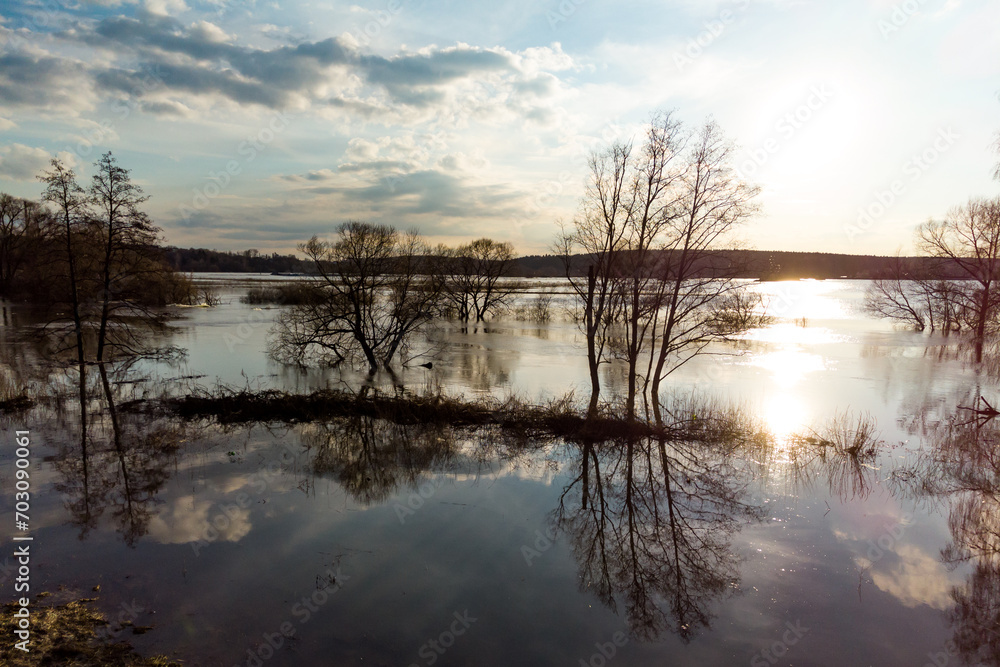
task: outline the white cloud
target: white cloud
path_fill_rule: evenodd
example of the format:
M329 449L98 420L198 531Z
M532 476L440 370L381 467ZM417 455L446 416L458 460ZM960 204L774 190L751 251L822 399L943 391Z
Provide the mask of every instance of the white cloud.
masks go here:
M224 513L217 504L210 500L197 500L191 495L178 498L152 517L149 523L149 534L152 539L165 544L181 544L199 541L213 535L217 541L237 542L251 531L250 509L235 507ZM215 532L209 531L210 526Z
M235 38L224 31L218 26L208 21L201 20L191 25L190 34L194 38L216 43L231 43Z
M15 143L9 146L0 147L0 176L16 180L31 180L47 166L52 156L49 152L43 149L30 147L23 144Z
M144 7L147 12L154 15L163 16L175 16L189 9L183 0L146 0Z
M904 606L911 607L926 605L936 609L944 610L950 608L952 604L950 593L953 584L949 579L945 568L937 559L913 545L904 544L896 546L895 553L899 560L890 567L881 569L876 566L876 570L871 573L871 577L876 587L898 599Z

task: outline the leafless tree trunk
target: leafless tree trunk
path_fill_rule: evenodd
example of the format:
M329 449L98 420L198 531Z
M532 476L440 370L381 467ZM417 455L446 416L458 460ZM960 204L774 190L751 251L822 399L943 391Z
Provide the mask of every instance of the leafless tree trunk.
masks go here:
M593 154L589 161L590 179L579 216L575 219L571 231L564 230L556 242L556 252L562 257L566 276L583 304L583 328L586 339L591 391L587 414L589 420L597 415L600 395L599 366L606 362L605 350L610 311L613 307L614 287L620 252L624 243L631 206L628 193L631 144L616 143L603 152ZM579 261L588 267L586 278L582 279L575 273L573 255L578 252L582 253Z
M661 302L665 310L661 327L657 333L658 343L651 383L651 401L656 422L661 423L659 388L664 377L699 353L713 341L726 338L761 323L761 316L754 316L756 305L753 299L731 299L744 287L733 279L734 267L720 264L716 252L730 237L733 231L758 212L758 208L753 201L760 189L736 178L730 166L734 148L714 121L708 120L693 138L682 182L681 205L683 209L667 233L664 284L668 286Z
M140 316L150 321L158 319L133 296L144 273L163 269L148 260L148 252L157 244L159 230L138 207L149 198L143 194L141 187L132 182L129 171L120 167L110 152L103 155L95 164L98 170L93 178L90 195L94 208L94 227L101 243L99 286L100 313L98 326L96 360L102 363L109 340L109 327L114 327L117 312L124 311L130 316ZM134 347L137 342L134 332L129 326L121 326L116 333L120 334L119 344Z
M70 308L76 347L78 364L83 368L85 356L82 305L81 300L82 290L78 263L81 257L81 245L80 238L85 229L89 215L88 204L85 192L78 184L74 172L57 159L53 159L50 164L52 169L38 177L46 186L42 200L53 205L57 213L51 220L50 234L65 253L64 260L68 270L67 299Z

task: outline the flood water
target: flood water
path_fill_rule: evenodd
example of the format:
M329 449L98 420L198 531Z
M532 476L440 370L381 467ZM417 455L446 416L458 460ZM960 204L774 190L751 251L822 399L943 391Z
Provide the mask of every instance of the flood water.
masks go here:
M72 380L29 412L0 417L8 446L16 429L32 433L32 591L99 597L98 605L112 620L123 614L150 632L122 635L144 652L178 656L188 665L852 665L1000 664L1000 466L993 423L962 427L978 394L996 405L997 379L954 353L954 340L897 330L860 312L865 283L853 280L762 283L775 322L730 345L714 347L669 377L667 402L739 406L772 437L709 445L685 442L577 443L512 439L495 432L404 426L357 418L326 423L229 427L118 410L116 427L96 369L87 400L88 434L84 439ZM468 329L441 322L422 343L434 356L432 369L417 359L398 376L407 389L541 401L589 394L582 334L558 311L567 298L559 281L547 280L534 289L555 292L552 322L541 324L507 318ZM304 391L359 383L355 375L284 367L266 358L267 331L280 309L243 305L246 281L201 276L219 286L222 305L182 309L165 341L188 351L180 361L142 361L107 378L116 409L130 400L224 385ZM852 458L801 439L868 418L876 426L877 454ZM31 331L16 314L0 330L4 372L30 364ZM0 448L0 516L13 519L14 447ZM623 370L611 365L603 377L610 392L622 386ZM31 380L37 392L59 375L51 369ZM2 596L12 600L12 576L4 570Z

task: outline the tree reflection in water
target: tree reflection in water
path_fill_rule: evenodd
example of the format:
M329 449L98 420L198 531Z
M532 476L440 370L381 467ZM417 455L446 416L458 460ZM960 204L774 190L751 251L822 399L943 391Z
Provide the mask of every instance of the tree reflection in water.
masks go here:
M951 541L941 552L942 561L951 569L970 565L971 571L965 582L950 591L954 606L946 613L952 629L954 646L967 664L1000 665L1000 447L1000 427L994 415L977 412L980 402L978 398L964 402L965 407L935 423L921 419L922 433L933 447L899 477L907 482L904 489L917 499L947 503Z
M451 464L457 449L456 440L452 429L445 425L403 425L364 416L359 416L330 422L305 425L300 432L303 442L311 454L315 474L332 476L356 500L368 504L385 502L399 489L407 486L415 488L424 471L445 469Z
M66 496L65 504L70 513L72 522L80 527L80 539L85 539L108 508L118 531L130 547L147 532L158 494L170 476L180 443L186 439L182 422L154 418L140 413L121 413L122 394L131 386L128 363L112 368L99 363L98 372L100 384L98 388L89 387L87 367L79 368L79 391L77 397L79 415L76 427L80 434L79 440L64 442L54 465L63 478L55 488Z
M554 517L556 528L567 535L579 564L580 585L616 612L621 605L633 635L644 640L655 639L668 630L677 634L688 642L703 628L709 627L713 616L710 607L714 601L739 591L739 556L732 547L732 538L746 523L762 521L765 511L749 499L748 487L754 476L733 454L736 439L691 437L671 440L631 439L605 443L583 443L579 449L578 475L565 489Z

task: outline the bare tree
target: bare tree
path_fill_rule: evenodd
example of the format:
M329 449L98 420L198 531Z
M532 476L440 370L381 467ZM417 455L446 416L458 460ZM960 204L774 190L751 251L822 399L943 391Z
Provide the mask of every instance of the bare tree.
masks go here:
M645 141L636 160L630 167L625 211L627 232L621 252L615 292L620 304L618 309L624 328L623 345L618 346L627 365L626 417L634 418L637 392L639 388L639 364L649 336L655 334L657 316L662 305L663 285L662 245L670 242L669 235L683 209L683 187L678 187L683 181L685 169L679 156L687 140L681 124L668 113L655 114L647 128Z
M84 241L89 218L88 200L84 191L77 182L74 170L67 168L58 158L50 161L51 171L43 172L38 178L46 185L42 200L54 206L55 212L46 231L56 250L58 263L66 266L65 289L57 288L57 299L69 305L78 363L82 367L85 362L82 269ZM53 271L49 278L58 278Z
M474 317L476 322L484 321L488 315L494 314L506 306L510 298L518 289L518 285L503 280L509 273L515 259L514 248L509 242L498 242L488 238L482 238L445 253L450 259L450 278L447 292L449 300L462 320L467 322Z
M932 256L946 259L960 268L969 281L973 281L975 285L965 308L973 330L976 360L981 362L985 340L995 322L995 310L999 300L996 291L996 283L1000 276L1000 197L990 199L973 197L967 204L951 209L944 221L928 221L918 231L918 242L922 251Z
M563 229L555 244L555 251L562 258L567 279L583 305L582 325L586 340L591 392L587 414L589 420L597 415L600 395L600 366L607 361L606 350L606 337L614 304L614 283L620 251L625 243L630 202L627 193L632 144L615 143L603 152L595 152L589 159L590 178L580 211L570 230ZM574 273L576 260L587 266L586 278L582 279ZM583 254L577 260L573 257L578 252Z
M148 199L141 187L132 182L129 170L120 167L109 151L96 162L97 172L93 177L90 193L93 210L92 225L99 244L98 295L100 306L98 325L96 359L103 362L106 348L112 346L136 349L139 345L132 322L138 320L148 324L159 324L161 320L143 300L144 282L165 269L153 254L159 240L159 229L139 207Z
M663 378L704 350L711 342L725 339L739 332L732 324L740 324L742 330L763 324L763 315L757 312L758 303L753 298L733 299L727 297L747 287L734 279L740 269L718 254L722 245L732 240L731 233L759 211L754 199L761 190L738 179L730 164L735 148L723 135L718 125L710 118L693 137L682 182L681 214L677 216L667 234L663 285L665 289L661 301L664 311L657 336L654 366L651 376L651 401L656 421L660 422L659 387Z
M963 316L971 295L962 285L940 276L927 275L904 258L897 256L866 288L864 307L867 312L875 316L903 323L918 331L928 330L933 332L939 329L946 335L961 329Z
M591 178L580 216L574 222L574 229L557 241L572 285L583 303L592 391L589 415L595 413L600 389L598 366L614 355L627 364L626 419L635 418L637 397L651 394L654 413L659 421L658 390L664 377L714 342L760 323L760 300L750 295L734 296L746 287L734 279L738 269L717 253L732 231L757 211L752 201L759 191L735 178L729 166L733 150L713 121L708 121L697 133L688 133L668 112L653 115L641 147L636 152L630 144L616 144L591 158ZM571 257L574 251L584 251L583 261L589 264L586 282L574 276Z
M391 370L392 361L401 353L409 336L439 312L444 280L430 259L425 245L415 233L400 234L394 227L349 221L338 228L336 241L325 242L316 237L299 247L313 262L319 276L313 285L313 297L289 310L278 322L271 345L271 354L277 358L302 363L318 360L336 364L360 355L368 365L369 373L373 374L381 368Z

